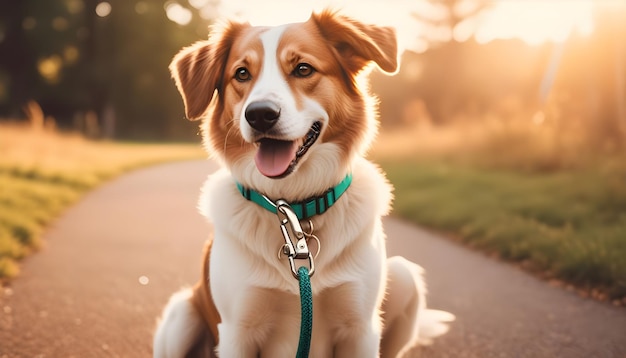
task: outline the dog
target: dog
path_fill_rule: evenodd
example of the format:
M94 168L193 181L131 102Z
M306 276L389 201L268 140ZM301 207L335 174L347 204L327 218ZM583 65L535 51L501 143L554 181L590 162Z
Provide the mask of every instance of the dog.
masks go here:
M294 265L310 268L314 310L310 357L403 357L415 346L446 332L454 316L446 312L427 309L421 267L400 257L387 258L381 218L389 212L393 189L380 169L363 157L377 131L376 101L369 93L365 77L374 65L389 75L398 71L398 53L395 29L366 24L328 10L313 14L306 22L273 27L254 27L247 23L227 22L213 29L209 38L182 49L169 66L190 120L202 119L204 147L223 167L209 177L203 188L199 206L215 230L204 251L202 277L197 285L174 294L166 306L155 332L154 357L214 356L223 357L294 357L297 351L300 319L299 283L284 240L293 230L305 232L304 246L311 250ZM281 233L281 202L299 219L287 220L292 227Z

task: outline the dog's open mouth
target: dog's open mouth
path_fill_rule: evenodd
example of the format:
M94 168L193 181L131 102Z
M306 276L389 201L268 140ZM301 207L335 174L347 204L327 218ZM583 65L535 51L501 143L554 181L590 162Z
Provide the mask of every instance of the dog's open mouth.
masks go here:
M320 122L315 122L310 129L305 137L297 140L289 141L266 138L261 139L257 142L259 146L255 158L255 162L258 169L263 175L272 178L281 178L290 174L295 168L301 158L306 154L308 150L316 141L320 135L322 126Z

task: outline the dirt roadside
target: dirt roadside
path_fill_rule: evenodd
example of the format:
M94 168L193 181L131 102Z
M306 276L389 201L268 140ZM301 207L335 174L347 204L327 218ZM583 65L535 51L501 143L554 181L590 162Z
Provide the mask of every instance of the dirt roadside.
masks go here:
M195 281L199 272L202 244L210 227L197 212L196 203L201 183L217 166L209 160L168 164L136 171L111 182L92 192L55 222L45 236L46 248L23 263L21 276L0 291L0 357L150 357L152 334L157 316L172 292ZM396 219L390 218L384 222L389 239L389 255L401 254L425 267L430 294L430 306L452 312L458 317L450 333L432 346L416 350L417 357L626 357L626 309L579 298L573 294L551 286L509 265L497 262Z

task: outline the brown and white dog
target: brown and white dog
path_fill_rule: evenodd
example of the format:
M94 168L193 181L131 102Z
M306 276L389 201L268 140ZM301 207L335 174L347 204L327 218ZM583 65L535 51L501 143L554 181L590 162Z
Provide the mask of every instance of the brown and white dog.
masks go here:
M421 267L399 257L387 258L381 218L389 212L392 188L381 171L363 157L376 132L375 101L361 81L372 63L388 74L398 69L397 41L393 28L367 25L329 11L313 14L307 22L273 27L254 27L247 24L231 22L213 30L209 39L183 49L174 59L170 68L185 105L188 119L203 119L204 145L224 167L207 179L200 202L201 211L213 224L215 233L205 248L203 277L194 288L181 291L171 298L158 325L154 340L154 357L180 357L216 353L220 357L294 357L297 349L300 320L299 288L286 259L276 254L284 243L276 213L250 200L251 191L275 203L279 198L289 203L317 202L317 208L304 209L306 228L310 219L318 242L308 242L320 252L315 259L315 273L311 278L314 310L310 357L401 357L413 347L447 331L446 323L454 318L450 313L426 309ZM322 203L325 210L319 210L319 197L324 197L339 183L343 183L342 193ZM352 178L346 190L346 178Z

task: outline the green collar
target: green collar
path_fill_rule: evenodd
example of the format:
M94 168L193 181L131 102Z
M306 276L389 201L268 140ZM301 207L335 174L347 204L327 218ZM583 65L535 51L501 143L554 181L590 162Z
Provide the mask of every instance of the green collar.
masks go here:
M338 185L329 189L321 195L309 198L299 202L289 204L296 214L299 220L303 220L308 219L316 215L324 214L339 198L345 192L352 182L352 174L348 174ZM239 191L246 199L259 205L272 213L276 213L277 211L275 202L268 198L264 195L252 189L246 188L240 183L236 182L237 187Z

